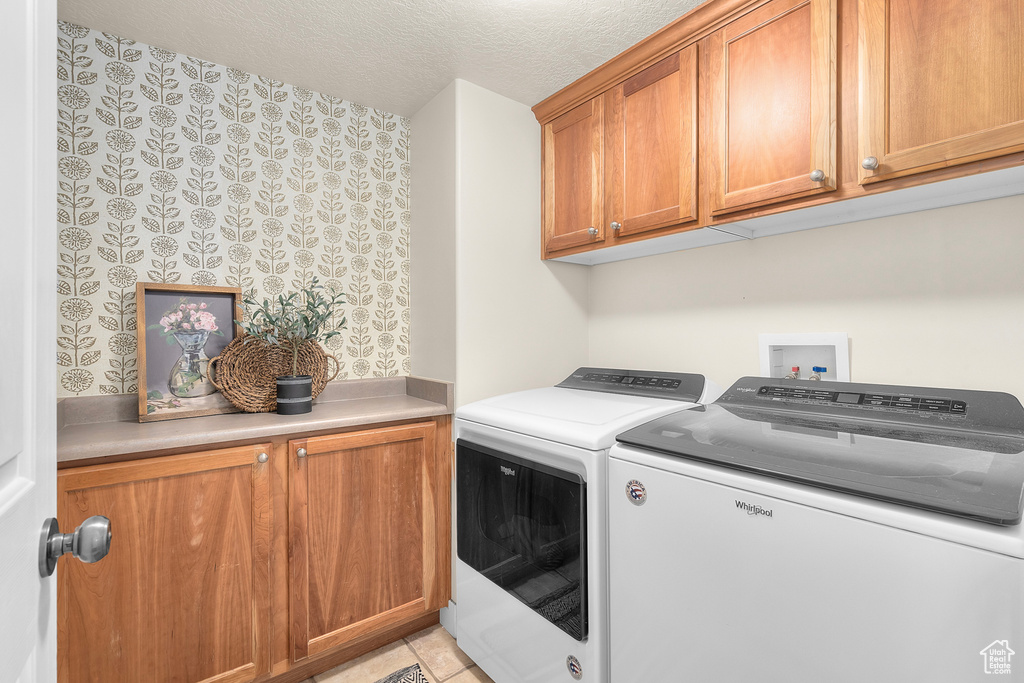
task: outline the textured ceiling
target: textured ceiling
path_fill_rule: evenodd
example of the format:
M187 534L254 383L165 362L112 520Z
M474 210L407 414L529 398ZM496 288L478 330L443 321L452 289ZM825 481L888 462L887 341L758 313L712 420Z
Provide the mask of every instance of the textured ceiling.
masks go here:
M283 81L409 117L454 79L462 78L517 101L532 106L696 6L701 0L339 0L59 0L60 19Z

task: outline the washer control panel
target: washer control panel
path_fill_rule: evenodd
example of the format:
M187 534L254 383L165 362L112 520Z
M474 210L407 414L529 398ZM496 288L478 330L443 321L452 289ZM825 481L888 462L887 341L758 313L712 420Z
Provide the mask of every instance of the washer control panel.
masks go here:
M758 389L757 396L762 399L813 404L839 404L849 406L861 406L878 410L895 411L912 411L966 415L968 408L967 401L943 397L907 395L903 394L865 393L779 385L763 385Z

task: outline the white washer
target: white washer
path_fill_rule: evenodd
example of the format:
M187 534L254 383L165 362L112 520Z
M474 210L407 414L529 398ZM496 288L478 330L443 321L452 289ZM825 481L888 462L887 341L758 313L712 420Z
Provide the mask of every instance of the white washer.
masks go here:
M716 399L719 389L701 375L592 368L580 368L558 386L502 395L464 406L456 411L456 604L456 633L459 646L497 683L553 683L577 680L608 683L608 617L606 527L607 453L617 433L655 417Z
M1006 680L1024 680L1024 531L1020 525L1024 484L1024 409L1016 398L1002 393L822 382L783 382L761 378L742 378L712 405L659 418L620 435L609 463L609 506L612 679L617 682L670 680L777 683L877 683L989 681L994 673Z

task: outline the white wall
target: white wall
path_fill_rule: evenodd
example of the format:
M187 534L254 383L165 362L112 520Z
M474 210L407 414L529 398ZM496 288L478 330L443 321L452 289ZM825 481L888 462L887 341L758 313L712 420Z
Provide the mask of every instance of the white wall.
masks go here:
M412 374L455 382L455 406L498 394L555 384L588 359L587 308L590 270L583 266L540 261L540 128L530 108L462 80L454 81L412 117L413 178L410 354ZM456 600L454 571L457 550L454 528L457 512L453 486L452 599ZM449 611L442 610L442 622L452 631Z
M496 394L556 384L588 358L587 315L589 272L586 267L541 261L540 152L540 128L530 108L465 81L458 80L458 152L459 166L457 258L457 369L456 404L462 404Z
M852 381L1007 391L1024 398L1024 195L597 266L592 268L589 330L592 365L702 372L726 387L742 375L759 375L757 335L763 332L848 332L850 339Z
M455 249L456 210L456 84L454 81L412 117L411 125L413 162L411 251L410 342L411 374L419 376L454 382L456 378L455 358L456 272Z
M528 107L462 80L456 80L413 117L413 252L411 349L413 374L455 381L456 406L497 394L555 384L588 359L587 313L589 269L576 265L546 262L540 260L540 126Z

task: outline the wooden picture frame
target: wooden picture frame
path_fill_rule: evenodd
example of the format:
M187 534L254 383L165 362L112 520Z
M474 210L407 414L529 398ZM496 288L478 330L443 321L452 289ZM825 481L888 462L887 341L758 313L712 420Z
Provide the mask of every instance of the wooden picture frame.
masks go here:
M235 321L242 318L240 288L138 282L136 288L138 355L138 396L139 422L146 422L236 412L240 412L209 381L207 375L208 359L217 356L242 330Z

